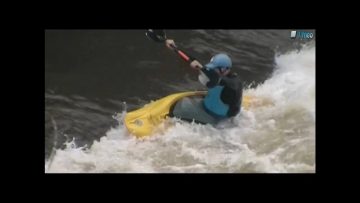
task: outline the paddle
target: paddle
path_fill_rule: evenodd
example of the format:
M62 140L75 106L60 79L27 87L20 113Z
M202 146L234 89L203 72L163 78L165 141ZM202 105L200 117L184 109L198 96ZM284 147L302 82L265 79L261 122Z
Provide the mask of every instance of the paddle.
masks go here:
M156 42L165 42L167 39L166 34L164 30L158 30L148 29L145 34L146 34L147 37L155 41ZM173 49L181 58L187 62L191 63L192 60L189 60L194 57L191 57L186 54L176 46L172 45L170 45Z

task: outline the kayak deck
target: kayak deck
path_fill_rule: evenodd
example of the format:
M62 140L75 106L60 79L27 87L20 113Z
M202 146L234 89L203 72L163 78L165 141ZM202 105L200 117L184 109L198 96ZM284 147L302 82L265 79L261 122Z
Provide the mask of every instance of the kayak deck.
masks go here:
M124 122L127 129L130 133L139 138L151 135L160 124L168 117L184 117L180 119L191 121L191 119L180 115L186 115L180 113L174 108L174 104L180 100L187 97L204 97L208 91L194 91L192 92L185 92L173 94L152 102L137 110L130 112L125 115ZM243 108L247 108L250 103L250 97L243 97L242 106ZM204 118L205 114L203 114L202 119L199 119L199 123L206 123L201 121ZM200 104L198 103L194 103L194 108ZM217 121L212 121L211 123Z

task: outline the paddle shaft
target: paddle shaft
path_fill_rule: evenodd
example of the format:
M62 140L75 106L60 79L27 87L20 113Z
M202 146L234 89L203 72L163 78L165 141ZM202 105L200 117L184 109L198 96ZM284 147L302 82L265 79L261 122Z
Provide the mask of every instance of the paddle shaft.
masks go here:
M177 46L171 45L170 45L173 49L175 52L176 53L185 61L187 62L191 62L190 59L190 57L181 50L176 47Z

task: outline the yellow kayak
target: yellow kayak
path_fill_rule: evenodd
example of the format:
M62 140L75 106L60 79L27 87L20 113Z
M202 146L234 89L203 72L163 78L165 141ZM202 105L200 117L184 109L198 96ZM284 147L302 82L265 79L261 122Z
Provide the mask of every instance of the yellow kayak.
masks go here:
M178 93L170 95L146 105L144 107L134 111L127 113L124 119L124 122L126 127L130 133L139 138L151 135L159 124L161 124L168 116L172 107L176 102L185 97L198 96L205 96L208 91L193 91L191 92L186 92ZM242 108L249 108L251 98L244 95L242 102Z

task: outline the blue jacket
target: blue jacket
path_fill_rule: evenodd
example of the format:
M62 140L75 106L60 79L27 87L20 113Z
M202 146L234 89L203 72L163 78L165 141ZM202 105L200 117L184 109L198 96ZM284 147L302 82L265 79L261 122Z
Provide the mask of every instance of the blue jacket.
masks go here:
M219 118L225 118L232 117L238 114L240 111L242 99L242 84L234 73L231 73L224 77L220 77L214 70L205 68L200 69L199 81L203 84L208 88L208 93L205 98L203 102L204 107L207 112L212 115Z

